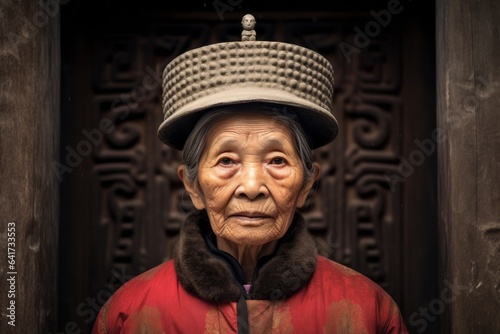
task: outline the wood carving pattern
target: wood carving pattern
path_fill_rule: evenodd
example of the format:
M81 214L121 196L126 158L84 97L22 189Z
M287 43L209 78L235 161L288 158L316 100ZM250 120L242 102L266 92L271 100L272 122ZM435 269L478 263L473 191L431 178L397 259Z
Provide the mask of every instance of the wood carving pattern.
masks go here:
M377 38L348 64L338 48L339 42L353 38L353 23L334 23L280 22L260 26L259 39L280 40L305 46L321 53L331 61L335 70L335 114L339 121L341 130L336 142L315 151L316 158L322 165L322 178L315 191L302 210L312 234L317 238L320 252L365 274L393 293L398 293L401 278L399 273L400 231L402 224L399 211L401 201L398 190L391 193L383 173L397 169L399 150L399 125L401 116L399 47L397 36L387 35ZM157 138L157 129L162 119L159 78L165 65L177 55L192 48L219 41L238 40L242 26L221 22L214 26L198 24L170 24L149 26L147 35L109 35L94 47L93 82L96 119L109 118L117 129L105 136L104 143L98 147L93 160L93 167L96 175L95 192L100 204L94 218L108 231L105 243L106 251L97 267L103 272L125 268L127 273L135 275L171 257L180 225L190 207L190 203L177 176L176 169L180 159L179 153L163 145ZM94 282L94 286L104 285L103 281Z
M293 23L285 28L285 36L290 42L300 44L318 51L331 61L335 70L335 99L334 111L340 123L340 135L333 144L316 151L316 159L321 162L324 169L315 204L306 208L310 230L316 231L324 254L365 274L396 296L400 294L400 245L402 223L399 210L401 202L399 189L392 193L383 174L388 171L395 172L399 163L401 100L399 95L401 83L400 46L396 35L387 34L372 40L371 44L349 63L337 46L343 41L353 41L354 25L340 23L332 24L321 24Z

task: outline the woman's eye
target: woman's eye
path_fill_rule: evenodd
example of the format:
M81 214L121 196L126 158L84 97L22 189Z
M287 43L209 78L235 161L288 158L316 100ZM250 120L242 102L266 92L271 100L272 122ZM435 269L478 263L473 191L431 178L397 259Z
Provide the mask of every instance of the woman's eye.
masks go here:
M219 163L223 165L229 165L235 162L231 159L226 157L219 159Z
M286 163L286 160L284 158L278 157L276 157L271 160L271 164L275 164L280 165Z

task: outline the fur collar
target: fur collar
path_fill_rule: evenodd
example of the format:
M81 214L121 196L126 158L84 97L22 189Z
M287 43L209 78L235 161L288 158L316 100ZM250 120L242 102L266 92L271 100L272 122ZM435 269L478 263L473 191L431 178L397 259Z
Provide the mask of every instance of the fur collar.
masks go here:
M207 301L217 303L225 303L238 301L241 294L241 288L239 284L234 278L227 264L221 259L212 254L209 250L203 236L211 231L206 211L189 215L181 229L180 238L174 251L174 263L178 279L187 291ZM285 299L293 294L311 279L316 267L317 253L314 241L307 231L303 217L297 212L289 229L281 240L280 245L273 258L263 265L256 280L253 284L253 290L247 299L270 300Z

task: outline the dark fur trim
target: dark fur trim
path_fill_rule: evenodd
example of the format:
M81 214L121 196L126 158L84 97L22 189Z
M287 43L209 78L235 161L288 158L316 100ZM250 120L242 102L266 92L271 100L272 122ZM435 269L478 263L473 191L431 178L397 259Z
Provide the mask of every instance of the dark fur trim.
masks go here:
M186 290L210 302L225 303L232 301L237 301L240 295L240 290L238 284L232 277L232 273L224 261L214 256L208 249L205 242L201 228L203 226L210 225L206 214L191 214L182 226L179 240L174 251L174 263L177 275L179 280Z
M238 301L241 291L239 286L226 263L212 254L207 247L203 235L210 226L206 213L202 212L190 215L182 227L179 240L174 251L174 262L177 275L179 280L186 290L201 298L210 302L223 303ZM261 268L257 279L254 283L251 299L272 300L287 298L299 289L310 280L316 268L317 256L315 243L307 231L303 217L297 213L289 229L281 241L277 254Z
M300 214L296 213L289 229L281 240L279 248L275 256L261 268L253 290L252 297L254 299L274 300L287 298L297 291L312 278L316 268L317 258L317 252L315 242L309 234L306 227L304 219Z

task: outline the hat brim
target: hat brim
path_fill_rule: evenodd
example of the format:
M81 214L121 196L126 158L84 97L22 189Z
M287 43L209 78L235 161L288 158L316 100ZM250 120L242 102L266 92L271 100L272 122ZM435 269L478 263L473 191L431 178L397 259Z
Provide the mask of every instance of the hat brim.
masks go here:
M166 144L178 150L182 150L185 142L200 117L207 111L224 106L254 103L264 103L281 105L294 107L299 119L299 122L308 138L311 150L327 144L334 140L338 133L338 123L332 113L316 104L288 92L282 90L265 87L259 87L239 86L217 92L200 98L180 108L160 125L158 132L159 138Z

